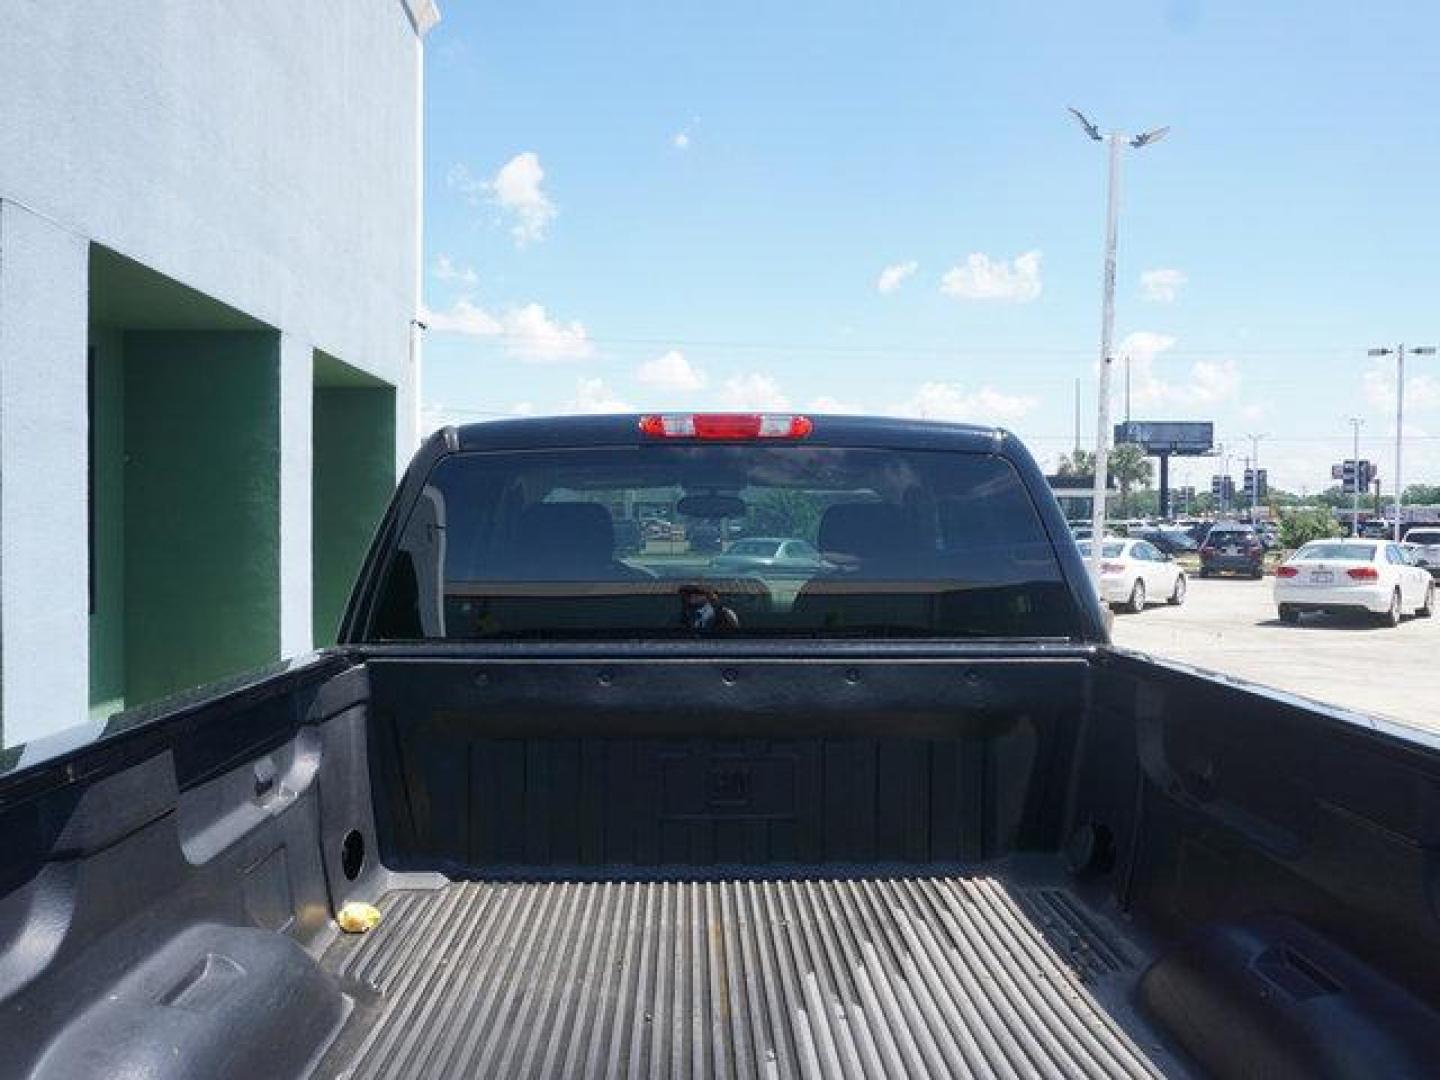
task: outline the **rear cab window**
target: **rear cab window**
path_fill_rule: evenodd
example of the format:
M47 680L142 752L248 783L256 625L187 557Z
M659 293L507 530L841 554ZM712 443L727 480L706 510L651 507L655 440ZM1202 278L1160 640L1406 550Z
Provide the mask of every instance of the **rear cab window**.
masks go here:
M1039 514L1014 466L1000 454L800 445L666 444L558 449L469 451L437 461L392 553L366 637L371 641L644 638L724 633L740 636L1034 638L1074 639L1082 634L1080 614ZM619 545L617 536L634 537L636 522L665 521L668 528L642 528L640 539Z

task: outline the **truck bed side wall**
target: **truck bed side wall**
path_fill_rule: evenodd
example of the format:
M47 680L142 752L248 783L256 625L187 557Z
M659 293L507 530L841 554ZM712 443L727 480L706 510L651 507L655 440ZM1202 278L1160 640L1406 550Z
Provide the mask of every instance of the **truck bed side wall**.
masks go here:
M334 934L330 912L353 891L374 893L381 871L373 853L353 882L342 867L343 837L353 830L373 834L364 741L364 670L333 657L187 704L93 747L4 779L0 789L0 1043L6 1048L0 1076L146 1075L156 1077L296 1075L325 1047L349 1009L343 996L310 955Z
M1174 945L1151 970L1141 990L1147 1005L1209 1068L1223 1075L1244 1069L1269 1075L1427 1075L1440 1055L1435 1006L1440 1000L1440 858L1440 756L1421 731L1402 739L1359 717L1344 717L1293 699L1122 653L1102 653L1095 670L1094 701L1077 770L1074 826L1104 828L1116 837L1120 853L1113 873L1119 902ZM1132 779L1116 786L1116 761L1128 761Z

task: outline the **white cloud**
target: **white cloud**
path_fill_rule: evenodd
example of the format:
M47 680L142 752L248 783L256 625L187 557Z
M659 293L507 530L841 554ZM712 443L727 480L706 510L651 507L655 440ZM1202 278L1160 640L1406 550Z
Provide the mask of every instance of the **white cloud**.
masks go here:
M974 392L967 392L961 384L927 381L909 399L891 406L889 412L896 416L976 423L1015 423L1034 409L1038 403L1034 397L1007 394L987 385Z
M462 193L466 197L466 201L474 205L479 203L485 195L488 189L486 181L473 175L465 164L455 163L447 170L446 177L447 186Z
M822 395L811 400L806 407L808 412L836 415L859 414L865 411L861 406L826 395Z
M1119 362L1113 374L1117 382L1116 392L1124 393L1125 363L1128 358L1132 400L1143 405L1210 406L1232 399L1242 383L1239 368L1234 358L1195 361L1190 367L1186 381L1177 383L1161 377L1155 370L1156 360L1175 346L1176 337L1150 331L1137 331L1126 336L1115 352Z
M494 200L502 209L514 215L516 221L511 231L518 247L543 239L547 229L557 212L555 206L541 188L545 173L536 153L528 151L516 155L497 172L490 185Z
M478 282L478 275L474 269L467 265L463 266L454 263L448 255L442 253L437 256L431 273L437 280L458 282L468 286L475 286Z
M877 291L883 294L888 294L897 290L905 280L914 274L918 267L918 263L914 260L890 265L884 268L878 277L876 284Z
M677 150L684 152L690 147L691 139L690 133L684 129L675 133L671 138L671 145Z
M728 378L721 391L721 401L726 408L737 409L776 411L789 409L789 400L773 377L758 373L749 373Z
M1191 367L1189 383L1176 388L1176 398L1180 403L1200 405L1213 405L1233 398L1240 386L1241 378L1237 363L1233 358L1213 361L1197 361Z
M1143 271L1140 277L1143 299L1151 302L1170 303L1176 300L1181 289L1188 281L1188 276L1181 270L1170 268L1157 268Z
M464 424L474 419L449 410L445 407L426 403L420 410L419 422L420 428L418 435L424 437L435 431L447 426Z
M1241 408L1240 413L1242 419L1252 422L1262 420L1266 415L1267 411L1264 405L1260 404L1250 404Z
M497 314L491 313L462 298L445 311L425 311L424 320L432 331L498 339L509 354L523 360L545 362L589 359L594 353L594 347L583 324L578 321L566 323L551 318L540 303L532 303Z
M1394 357L1374 357L1363 377L1363 391L1366 401L1376 410L1393 412L1396 404L1396 362ZM1405 402L1407 410L1426 411L1440 406L1440 380L1428 373L1407 376Z
M531 150L516 155L507 162L488 180L475 177L464 164L453 165L447 173L447 185L463 193L472 205L488 201L514 220L510 233L519 247L544 239L548 227L557 214L556 207L542 188L545 172L536 153Z
M664 390L679 391L695 391L704 388L708 381L706 374L688 361L683 352L676 350L671 350L638 366L635 377L640 383Z
M943 293L965 300L998 300L1023 303L1035 300L1042 292L1041 269L1042 253L1037 249L1018 256L1011 262L1000 259L992 261L988 255L979 252L970 254L964 264L953 267L943 275L940 288Z
M504 321L507 349L521 358L540 361L577 360L586 359L593 355L594 348L582 323L574 320L567 324L551 319L539 303L531 303L505 314Z
M448 311L425 310L423 320L431 331L439 333L453 333L481 337L497 336L503 333L504 329L499 319L463 298L456 301Z
M563 411L567 413L579 413L600 414L632 411L632 407L625 401L614 394L600 378L582 378L576 381L575 397L564 404Z

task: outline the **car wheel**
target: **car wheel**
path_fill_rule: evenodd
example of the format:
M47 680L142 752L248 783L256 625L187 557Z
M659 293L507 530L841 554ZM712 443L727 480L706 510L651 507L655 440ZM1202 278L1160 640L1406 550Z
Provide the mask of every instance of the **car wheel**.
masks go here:
M1187 591L1187 579L1185 574L1182 573L1177 576L1174 588L1168 602L1172 606L1179 606L1183 604L1185 600Z
M1146 594L1143 580L1136 579L1126 608L1133 614L1138 614L1144 611L1146 603Z
M1387 610L1379 615L1378 619L1382 626L1397 627L1401 621L1401 596L1400 591L1397 587L1392 594L1390 604Z
M1291 605L1281 604L1278 610L1279 617L1282 623L1293 625L1299 624L1300 620L1300 611Z
M1427 618L1431 617L1434 611L1435 593L1435 587L1433 583L1427 584L1423 602L1421 606L1416 613L1417 617Z

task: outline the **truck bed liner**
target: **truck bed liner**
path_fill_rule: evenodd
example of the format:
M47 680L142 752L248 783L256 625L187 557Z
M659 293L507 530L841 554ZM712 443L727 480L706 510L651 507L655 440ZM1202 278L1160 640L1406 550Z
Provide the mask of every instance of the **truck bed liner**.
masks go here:
M1011 887L995 876L752 881L556 883L462 882L431 892L396 892L383 899L384 922L368 936L337 941L324 961L360 1003L319 1073L360 1078L407 1076L992 1076L1139 1077L1180 1070L1126 1003L1141 967L1139 949L1061 887Z

